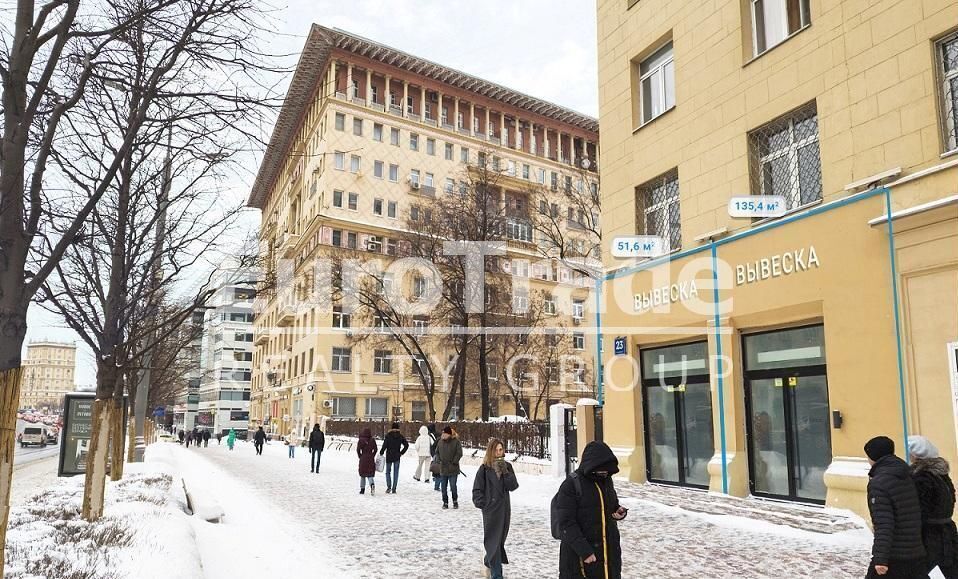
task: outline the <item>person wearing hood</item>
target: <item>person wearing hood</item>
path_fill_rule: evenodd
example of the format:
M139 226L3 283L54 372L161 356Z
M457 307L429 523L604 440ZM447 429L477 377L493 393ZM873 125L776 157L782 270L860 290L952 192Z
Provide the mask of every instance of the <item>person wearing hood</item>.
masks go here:
M895 455L894 441L884 436L878 436L868 441L863 448L871 466L867 488L867 498L874 534L872 557L866 578L871 579L883 578L906 579L926 578L925 551L922 541L922 517L918 494L908 466L903 460Z
M602 442L592 441L585 446L579 467L560 486L556 496L557 522L560 536L559 579L585 578L590 579L621 579L622 560L618 522L626 517L627 509L620 506L611 476L618 472L618 461L609 446Z
M505 548L505 544L509 531L511 516L511 506L510 493L518 488L518 481L512 466L505 459L504 444L499 440L494 438L489 441L484 459L476 474L473 489L473 504L482 511L485 555L484 564L490 571L490 579L503 579L503 564L509 563Z
M451 490L454 509L459 509L457 483L460 472L460 462L463 452L461 443L451 427L446 426L437 445L436 458L439 464L443 505L443 509L449 509L448 489L451 485Z
M236 435L235 431L232 427L229 431L227 438L227 445L229 450L232 451L234 447L236 439Z
M375 457L377 450L377 444L373 437L369 428L365 428L360 435L356 450L359 461L358 470L361 485L360 494L365 494L365 486L368 478L370 485L370 495L375 495L375 474L376 470L375 461Z
M911 477L915 484L921 509L922 537L926 553L926 568L929 572L937 566L946 579L958 579L958 530L953 519L955 500L955 488L949 474L950 469L947 461L939 456L938 450L926 437L913 435L908 437L909 458L911 462Z
M385 454L385 472L387 485L386 494L395 494L399 476L400 457L409 449L409 443L400 430L398 422L392 422L390 430L386 433L382 447L379 453L381 455Z
M257 455L262 455L263 449L264 444L266 440L266 434L262 426L259 426L254 436L254 446Z
M311 454L311 472L318 473L320 464L321 456L325 446L325 436L321 429L319 424L317 423L310 434L308 444Z
M419 435L414 444L418 459L418 464L413 479L420 482L424 478L426 483L430 482L430 466L432 458L432 440L427 425L422 425L419 430Z

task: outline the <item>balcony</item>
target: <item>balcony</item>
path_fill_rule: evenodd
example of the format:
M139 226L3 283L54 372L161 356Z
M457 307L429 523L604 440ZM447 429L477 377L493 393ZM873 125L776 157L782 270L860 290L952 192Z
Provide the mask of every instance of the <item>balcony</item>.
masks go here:
M366 106L368 104L367 103L366 99L354 96L351 100L352 103L355 104L362 106Z
M422 196L432 198L436 198L436 188L433 186L421 185L416 193Z
M294 233L286 232L279 237L278 250L281 256L285 258L290 258L294 253L297 245L300 239L300 235Z
M472 135L472 131L464 127L459 127L459 134L468 136Z
M403 116L401 107L397 105L390 105L388 111L389 113L394 115L397 116Z
M385 105L386 104L373 101L372 101L368 104L369 108L370 108L383 112L385 112Z
M255 346L264 346L269 342L270 336L268 333L258 333L255 338L254 343Z
M277 313L277 325L281 327L290 326L295 322L296 314L296 308L294 304L288 303L280 307Z

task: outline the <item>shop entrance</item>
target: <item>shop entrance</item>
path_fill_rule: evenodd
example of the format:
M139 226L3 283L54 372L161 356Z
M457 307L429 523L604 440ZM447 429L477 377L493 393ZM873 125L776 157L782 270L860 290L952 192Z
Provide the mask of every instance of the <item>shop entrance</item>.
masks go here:
M826 491L824 473L831 461L830 429L823 326L817 325L744 336L745 382L751 492L756 495L819 503L824 503Z
M655 482L707 488L709 483L708 463L714 454L711 393L708 370L707 342L695 343L641 350L643 399L645 418L645 437L648 479Z

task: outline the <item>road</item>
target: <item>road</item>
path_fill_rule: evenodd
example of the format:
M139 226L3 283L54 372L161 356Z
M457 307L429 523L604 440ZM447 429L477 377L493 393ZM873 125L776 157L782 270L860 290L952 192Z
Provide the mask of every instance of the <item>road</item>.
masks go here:
M54 484L57 478L57 462L61 437L57 444L48 444L45 448L32 446L22 449L18 443L15 448L14 465L14 478L11 493L11 504L16 505L26 504L33 495ZM30 423L18 420L17 427L18 434Z

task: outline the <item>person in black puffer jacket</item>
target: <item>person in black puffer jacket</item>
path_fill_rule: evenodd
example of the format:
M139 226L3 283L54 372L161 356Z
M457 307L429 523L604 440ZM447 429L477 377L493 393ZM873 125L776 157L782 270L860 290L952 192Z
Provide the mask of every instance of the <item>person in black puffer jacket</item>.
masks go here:
M910 436L908 440L909 456L911 463L911 475L916 487L921 508L923 541L927 554L927 568L929 572L937 566L947 579L958 579L958 530L952 518L955 504L955 489L949 474L949 463L939 456L938 449L924 436Z
M560 485L557 495L557 511L558 526L561 537L559 560L559 579L622 579L622 562L620 540L617 522L625 518L628 510L620 506L611 476L618 472L618 461L608 444L592 440L583 450L581 463L574 473L579 482L578 486L571 475Z
M405 454L409 447L409 443L400 430L398 423L393 422L390 429L385 435L383 444L379 453L381 455L385 455L385 472L387 485L386 494L395 494L398 482L400 457Z
M925 563L925 550L923 546L921 532L921 509L916 488L908 465L895 454L894 442L888 437L880 436L869 440L864 449L871 465L867 490L867 498L874 531L872 557L866 579L912 579L927 578Z

